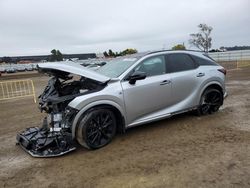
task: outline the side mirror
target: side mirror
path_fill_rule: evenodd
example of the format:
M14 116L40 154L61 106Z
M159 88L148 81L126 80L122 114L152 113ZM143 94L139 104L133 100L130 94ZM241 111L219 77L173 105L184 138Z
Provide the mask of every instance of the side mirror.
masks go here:
M144 72L139 71L135 71L132 75L129 76L129 83L133 85L136 83L136 80L142 80L146 78L146 73Z

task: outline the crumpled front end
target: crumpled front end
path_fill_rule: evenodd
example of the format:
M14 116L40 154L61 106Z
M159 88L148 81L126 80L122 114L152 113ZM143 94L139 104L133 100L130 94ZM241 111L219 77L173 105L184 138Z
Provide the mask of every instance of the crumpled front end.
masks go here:
M17 135L17 140L19 145L27 152L32 156L35 157L51 157L60 156L72 151L76 149L74 142L72 141L71 134L66 132L49 130L43 130L42 128L36 127L31 127L33 128L28 128L24 131L18 134Z
M57 113L55 114L51 113L47 115L44 119L42 127L31 127L17 134L16 138L19 145L27 152L34 157L54 157L63 155L72 151L76 149L76 144L72 138L71 127L74 117L78 111L74 109L66 108L65 113Z
M41 95L39 97L39 108L41 112L45 112L46 116L43 121L43 125L40 127L32 127L25 130L17 134L17 144L21 146L23 149L34 157L51 157L60 156L72 151L76 149L76 145L73 140L72 135L72 124L76 114L78 113L78 110L69 107L68 104L76 97L97 91L105 87L105 84L94 81L84 77L81 77L77 79L70 75L70 73L58 70L52 70L44 70L48 73L54 76L49 80L48 84Z

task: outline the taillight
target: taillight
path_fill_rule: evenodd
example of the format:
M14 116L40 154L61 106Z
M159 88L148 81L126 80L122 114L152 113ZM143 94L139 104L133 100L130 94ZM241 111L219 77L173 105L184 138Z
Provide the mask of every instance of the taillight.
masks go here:
M224 74L225 76L227 72L226 69L222 68L220 69L218 69L218 71Z

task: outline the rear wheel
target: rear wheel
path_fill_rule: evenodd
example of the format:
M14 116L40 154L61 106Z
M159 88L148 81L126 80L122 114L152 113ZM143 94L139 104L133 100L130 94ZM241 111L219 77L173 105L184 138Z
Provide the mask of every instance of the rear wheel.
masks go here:
M200 104L197 110L197 114L200 115L204 115L211 114L218 111L220 107L223 103L223 96L222 92L217 89L213 88L207 88L202 95L200 102Z
M110 143L114 136L116 132L116 119L114 114L110 109L106 108L98 108L94 109L90 110L92 111L87 112L79 122L76 132L76 138L78 142L78 143L87 148L92 149L97 149L102 147Z

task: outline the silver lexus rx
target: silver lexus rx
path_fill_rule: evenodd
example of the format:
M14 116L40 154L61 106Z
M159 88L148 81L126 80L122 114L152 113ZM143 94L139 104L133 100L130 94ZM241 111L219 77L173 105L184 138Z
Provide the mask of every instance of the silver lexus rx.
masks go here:
M39 71L52 77L44 91L39 97L39 109L47 114L41 128L35 127L29 128L17 135L18 143L33 156L44 157L61 155L75 149L75 141L79 144L90 149L95 149L100 148L110 143L117 132L122 132L131 127L155 121L188 111L194 111L199 115L204 115L213 113L218 111L223 102L224 97L226 96L225 83L226 70L212 59L202 52L188 51L158 51L154 52L133 55L124 57L114 58L101 67L94 71L86 68L74 62L55 62L39 64Z

